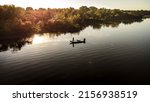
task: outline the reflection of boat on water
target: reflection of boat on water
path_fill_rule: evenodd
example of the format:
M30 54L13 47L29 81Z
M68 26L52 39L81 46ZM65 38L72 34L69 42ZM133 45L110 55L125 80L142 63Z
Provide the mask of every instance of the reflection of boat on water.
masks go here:
M75 40L74 41L74 37L71 42L70 40L70 44L72 44L74 48L74 44L78 44L83 43L85 44L86 43L86 39L85 38L82 40L77 40L79 39Z

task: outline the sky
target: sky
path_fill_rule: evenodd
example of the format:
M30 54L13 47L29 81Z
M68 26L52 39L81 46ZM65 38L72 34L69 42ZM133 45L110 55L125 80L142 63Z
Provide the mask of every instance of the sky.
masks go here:
M108 8L112 9L116 8L116 9L133 10L142 10L140 9L146 10L150 10L150 0L0 0L0 5L9 4L14 4L16 6L22 7L27 8L25 7L41 8L64 8L71 7L78 8L82 6L94 6L100 8L105 7L103 8Z

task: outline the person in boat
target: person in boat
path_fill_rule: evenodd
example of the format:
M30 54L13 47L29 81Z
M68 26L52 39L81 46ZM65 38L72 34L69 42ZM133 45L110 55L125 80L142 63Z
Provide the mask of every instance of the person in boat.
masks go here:
M86 41L85 37L83 41L85 42Z

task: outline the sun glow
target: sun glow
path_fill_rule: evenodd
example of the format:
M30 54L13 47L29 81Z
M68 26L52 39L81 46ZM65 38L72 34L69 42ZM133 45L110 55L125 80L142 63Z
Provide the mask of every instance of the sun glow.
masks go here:
M32 44L38 44L45 43L49 41L49 37L46 36L34 35L32 42Z
M28 0L22 0L20 3L20 0L2 0L4 1L0 1L0 5L3 4L10 4L8 5L13 4L16 6L17 6L21 7L19 6L26 8L27 7L31 7L35 9L42 8L64 8L72 6L70 5L70 1L66 0L60 0L62 1L58 0L49 0L41 1L43 0L38 0L34 1L36 0L32 0L26 1Z

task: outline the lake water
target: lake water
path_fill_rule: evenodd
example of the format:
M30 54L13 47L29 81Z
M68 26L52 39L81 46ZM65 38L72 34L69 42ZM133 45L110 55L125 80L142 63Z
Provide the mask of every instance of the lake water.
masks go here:
M97 27L88 26L83 30L77 33L55 34L50 33L40 34L35 34L29 37L23 38L21 40L18 38L11 38L11 40L4 38L0 38L0 84L150 84L150 23L150 19L146 19L141 22L135 22L131 24L124 24L122 23L117 26L105 26ZM73 37L75 40L78 39L82 40L86 37L86 43L74 44L69 44Z

